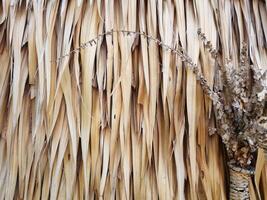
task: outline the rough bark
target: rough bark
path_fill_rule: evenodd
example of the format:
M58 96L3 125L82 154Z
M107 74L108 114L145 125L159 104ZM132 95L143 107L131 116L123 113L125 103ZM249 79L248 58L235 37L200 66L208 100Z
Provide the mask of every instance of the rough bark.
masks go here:
M232 200L249 200L250 198L249 187L249 183L250 177L254 174L254 170L249 170L238 167L233 164L227 164L229 165L230 179L230 190L229 199Z

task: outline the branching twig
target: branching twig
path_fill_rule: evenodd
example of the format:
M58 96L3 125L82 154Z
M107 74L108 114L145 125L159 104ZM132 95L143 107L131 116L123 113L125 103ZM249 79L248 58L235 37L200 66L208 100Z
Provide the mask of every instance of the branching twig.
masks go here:
M113 36L114 33L121 33L124 37L133 36L144 37L150 42L152 41L165 50L169 51L178 56L186 64L185 66L192 70L195 75L197 80L200 84L203 91L213 102L216 118L217 131L226 146L230 159L234 159L237 165L244 167L249 166L253 158L252 153L260 140L250 139L253 138L263 138L261 137L266 134L260 134L259 127L256 132L254 122L263 114L264 106L265 95L267 91L264 83L265 73L262 73L258 67L254 66L250 66L248 60L247 46L244 42L241 47L240 58L240 65L238 70L234 69L229 60L223 67L218 58L218 53L213 46L210 41L208 41L204 33L203 34L199 28L198 34L203 43L205 48L218 63L219 69L222 73L222 78L225 90L223 92L225 97L228 98L223 99L219 92L212 89L203 75L200 69L197 65L181 46L177 48L167 45L158 39L149 35L144 32L131 31L125 30L111 30L101 34L91 40L84 43L80 46L72 50L68 53L58 58L55 62L59 62L74 53L78 53L83 49L96 45L100 39L105 36ZM260 92L264 97L264 98L259 98ZM253 137L258 134L262 136L260 137ZM251 86L251 78L253 82ZM226 93L230 92L230 96ZM252 72L252 79L250 70Z

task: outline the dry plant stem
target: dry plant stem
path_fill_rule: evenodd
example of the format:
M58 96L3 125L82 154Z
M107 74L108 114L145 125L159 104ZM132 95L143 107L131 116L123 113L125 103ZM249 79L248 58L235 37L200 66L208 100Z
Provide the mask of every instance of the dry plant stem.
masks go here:
M245 170L235 166L231 163L229 163L230 183L230 191L229 196L230 200L245 200L250 199L249 190L249 182L250 178L254 173L254 171L252 170Z
M102 37L111 35L116 32L124 35L125 36L140 36L145 37L148 41L149 44L152 41L164 49L170 51L178 56L183 62L187 64L185 66L192 70L195 75L197 80L200 84L203 91L212 101L216 111L219 113L217 115L223 126L225 131L218 131L218 133L222 138L225 145L228 150L229 146L230 135L224 134L233 132L231 131L229 126L222 124L230 124L228 122L229 120L226 114L225 106L221 100L221 98L218 92L214 92L212 88L208 84L207 80L206 80L198 66L192 60L192 59L180 45L178 48L175 48L165 44L158 39L149 35L144 32L131 31L127 30L110 30L99 35L78 47L70 51L69 53L62 56L57 59L56 62L61 62L64 58L69 56L74 53L78 53L82 49L96 45L97 43ZM217 59L217 54L216 50L212 47L211 43L205 39L203 35L201 35L202 39L204 40L204 44L211 54L213 58ZM221 67L219 68L225 73Z
M98 40L105 36L112 35L114 32L121 33L125 36L134 36L138 35L147 38L148 42L153 41L165 50L168 50L175 54L179 56L182 61L188 64L188 66L187 67L193 71L201 85L203 90L216 105L216 107L223 107L222 103L219 101L219 97L217 93L216 93L208 86L207 81L204 77L200 71L198 67L187 54L184 49L180 46L177 48L175 48L165 44L161 41L160 40L149 35L144 32L140 32L124 30L113 30L102 33L78 47L70 51L69 53L62 56L58 58L55 62L60 62L65 58L71 55L72 54L77 53L82 49L86 48L90 46L96 45ZM215 50L212 50L212 54L216 54ZM217 55L218 54L214 55L216 57Z
M216 115L217 126L219 127L217 132L222 138L223 142L226 146L229 154L230 149L229 142L236 139L231 136L234 131L230 126L231 122L231 117L236 117L227 115L232 115L231 110L229 110L222 100L219 92L217 92L210 88L206 80L198 66L194 63L189 55L185 51L181 46L175 48L165 44L160 40L149 35L144 32L131 31L125 30L110 30L99 35L78 47L74 49L67 54L62 56L55 61L58 62L74 53L78 53L82 49L96 45L98 41L104 37L112 36L113 33L123 34L125 36L138 36L143 37L147 39L148 43L153 42L163 48L163 50L167 50L177 55L181 60L187 64L185 66L192 70L200 84L204 92L212 101L215 109ZM247 104L248 95L245 90L249 86L245 85L248 83L249 75L248 73L249 69L247 63L247 47L245 43L242 44L240 60L241 60L240 64L242 68L240 72L233 71L232 67L228 61L223 68L221 63L218 59L217 51L213 47L210 41L207 40L205 35L199 28L198 33L200 38L203 42L204 46L210 53L213 58L217 61L219 65L219 69L222 73L224 83L229 87L231 95L233 99L231 100L239 105L244 103ZM253 78L256 83L257 84L261 85L261 76L257 67L252 67L254 74ZM256 98L253 103L255 107L260 107L256 110L261 110L262 104L257 101L257 94L253 89L252 91L252 98ZM232 79L232 75L238 76L238 80ZM236 113L242 113L241 109L237 108ZM242 91L240 93L238 88ZM256 112L259 114L260 112Z
M218 129L217 133L221 136L227 150L229 158L234 161L234 164L229 164L230 176L230 199L249 199L249 179L252 173L245 169L252 164L248 164L247 159L249 159L251 149L248 146L241 149L247 149L247 153L239 152L240 149L232 150L235 148L234 145L238 145L239 140L235 135L235 131L231 125L231 115L233 111L227 109L223 101L219 92L215 91L208 85L207 81L199 68L181 46L174 48L163 43L158 39L151 36L143 32L130 31L124 30L112 30L99 35L95 38L83 44L79 47L73 50L66 55L60 57L56 62L60 61L65 57L73 53L77 53L82 49L91 46L96 45L98 40L105 36L111 35L116 32L125 36L138 36L146 38L149 44L152 41L164 49L170 51L178 56L186 64L185 66L192 70L201 86L203 91L212 101L215 109L217 125ZM244 102L244 99L247 99L247 94L245 90L249 75L247 74L249 69L246 65L246 46L243 44L241 55L241 65L242 69L239 75L236 71L232 71L232 67L226 64L225 68L219 63L219 70L222 72L224 84L229 86L230 92L232 97L232 101L236 102L239 104ZM213 58L218 61L217 56L217 51L213 48L211 43L207 40L204 34L199 31L198 33L204 44L204 46L210 53ZM234 111L234 114L242 113L242 110L238 109ZM234 74L239 79L236 81L230 77ZM260 77L257 73L255 79L260 81ZM241 93L237 91L239 87L242 89ZM246 80L241 80L244 74Z

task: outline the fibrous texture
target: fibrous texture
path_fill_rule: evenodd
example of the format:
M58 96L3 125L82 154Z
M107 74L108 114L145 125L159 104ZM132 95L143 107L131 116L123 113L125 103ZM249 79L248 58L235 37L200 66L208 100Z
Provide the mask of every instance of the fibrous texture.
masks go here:
M249 188L249 181L251 174L251 172L249 171L242 171L244 172L239 171L232 166L230 165L230 171L229 169L230 177L230 192L229 190L230 195L229 195L231 200L239 199L242 200L246 200L250 199Z
M0 199L154 199L227 199L226 157L220 138L216 134L208 136L208 128L214 126L214 108L208 96L212 96L213 100L218 98L213 89L214 78L219 68L228 64L224 60L231 60L231 69L238 66L243 40L248 44L248 58L251 65L260 70L267 66L266 40L267 36L267 17L266 2L258 0L223 1L215 0L190 1L186 0L119 0L34 1L2 0L0 4L0 178ZM259 153L255 161L255 174L250 195L261 195L262 199L267 198L266 187L267 168L264 164L264 154ZM197 33L199 26L211 43L199 41ZM211 95L204 95L201 86L207 86L205 92ZM214 57L221 61L221 66L215 61ZM222 108L222 104L218 103L213 105ZM126 31L146 34L130 34ZM240 86L233 85L233 91ZM205 47L212 53L206 53Z

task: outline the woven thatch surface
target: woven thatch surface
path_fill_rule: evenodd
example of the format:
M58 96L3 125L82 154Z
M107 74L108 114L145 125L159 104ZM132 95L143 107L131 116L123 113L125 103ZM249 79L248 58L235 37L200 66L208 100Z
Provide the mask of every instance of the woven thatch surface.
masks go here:
M192 58L202 69L205 76L212 86L215 69L215 62L204 50L197 37L197 27L201 29L219 50L222 57L238 63L240 45L243 40L248 43L251 62L263 68L267 67L267 15L266 2L259 0L196 0L192 1L186 0L141 0L55 1L3 0L0 4L0 167L0 199L22 198L27 199L73 199L91 198L144 199L171 199L175 197L179 199L227 199L227 176L225 172L226 161L219 138L215 135L209 137L207 131L212 124L212 114L211 103L203 94L192 71L185 70L181 61L174 55L144 38L137 38L120 34L104 37L97 41L97 45L93 45L65 58L60 62L53 61L103 32L115 29L143 31L170 46L181 44ZM255 187L250 184L252 198L260 191L262 198L267 198L267 181L267 168L264 164L264 154L260 151L255 174Z

